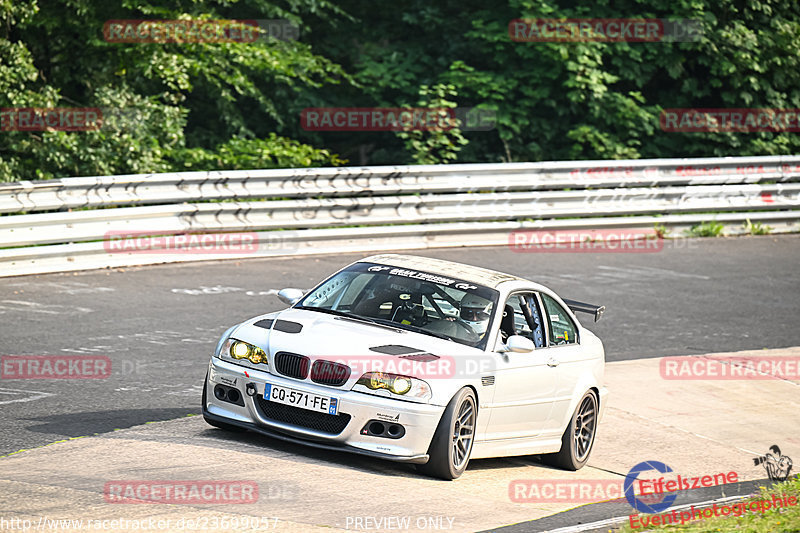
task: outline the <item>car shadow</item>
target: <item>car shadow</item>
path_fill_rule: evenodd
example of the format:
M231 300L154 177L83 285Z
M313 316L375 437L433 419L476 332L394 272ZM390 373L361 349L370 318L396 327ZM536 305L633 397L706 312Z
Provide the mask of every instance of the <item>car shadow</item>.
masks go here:
M154 421L164 421L184 417L191 414L199 414L199 408L162 408L160 409L136 409L96 411L44 416L40 417L29 417L23 418L35 423L25 427L28 431L70 437L79 437L107 433L120 429L124 429Z
M249 431L238 433L207 426L192 434L204 439L202 445L221 449L272 457L290 458L300 463L324 463L330 466L393 477L436 480L418 472L413 465L364 456L344 451L321 449L299 445ZM25 428L32 432L62 436L66 438L107 434L152 422L168 421L199 414L196 408L164 408L160 409L133 409L96 411L26 418L33 423ZM551 468L536 461L534 456L484 459L471 460L467 471L483 471L517 467L527 464ZM162 431L156 426L147 426L147 429L137 430L137 436L168 443L183 443L192 442L192 435L186 435L182 432ZM122 438L126 434L114 434Z
M426 479L445 482L444 480L436 480L418 472L413 465L364 456L344 451L318 449L276 439L250 431L238 433L210 427L201 431L199 435L214 442L222 449L234 449L239 452L293 459L301 463L324 463L329 466L339 467L368 473L405 478ZM540 456L523 456L517 457L477 459L471 460L466 472L508 469L529 465L547 469L558 470L536 460ZM235 446L244 444L246 448Z
M540 455L530 455L528 456L517 456L477 459L471 460L468 467L467 471L474 470L478 471L489 470L496 470L521 467L526 466L534 466L549 470L561 470L546 464L542 460Z
M391 476L413 478L428 478L418 473L412 465L368 457L344 451L318 449L276 439L250 431L240 433L209 427L198 434L205 438L215 441L224 449L233 449L242 453L254 453L260 455L290 457L300 463L324 463L330 466L359 470L363 472ZM246 449L233 447L229 444L246 445Z

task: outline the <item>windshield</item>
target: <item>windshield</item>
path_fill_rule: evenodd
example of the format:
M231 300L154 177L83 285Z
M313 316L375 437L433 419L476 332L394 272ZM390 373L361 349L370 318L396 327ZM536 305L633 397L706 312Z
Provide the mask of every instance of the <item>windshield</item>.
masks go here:
M498 295L497 291L487 287L445 276L373 263L357 263L324 281L294 307L333 313L367 320L377 323L449 339L458 343L484 349Z

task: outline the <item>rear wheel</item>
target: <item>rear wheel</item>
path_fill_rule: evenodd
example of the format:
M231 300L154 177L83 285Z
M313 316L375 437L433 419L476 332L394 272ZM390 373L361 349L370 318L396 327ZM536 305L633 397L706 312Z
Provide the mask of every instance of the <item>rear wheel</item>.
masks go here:
M427 475L447 480L452 480L457 478L466 470L470 457L474 441L477 406L474 392L468 388L464 388L457 393L447 406L434 435L428 450L429 462L423 465L417 465L417 469Z
M202 411L204 420L210 425L231 432L244 432L248 430L237 426L214 420L206 416L207 395L208 379L208 373L204 381L202 397Z
M545 463L562 469L574 471L583 467L587 462L592 449L595 438L597 426L598 404L597 397L593 391L588 391L581 399L562 437L562 447L558 453L542 455L542 459Z

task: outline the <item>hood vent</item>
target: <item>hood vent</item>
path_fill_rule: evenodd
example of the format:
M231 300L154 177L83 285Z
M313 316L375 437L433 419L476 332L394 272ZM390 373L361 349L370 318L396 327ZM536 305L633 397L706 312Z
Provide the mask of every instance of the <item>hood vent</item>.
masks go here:
M429 362L434 361L440 359L440 357L436 355L428 353L422 353L418 354L415 354L400 356L400 358L416 361L425 362Z
M263 319L256 322L252 325L265 329L270 329L272 328L278 331L289 333L298 333L302 331L303 325L296 322L278 319L279 320L267 319ZM272 327L274 322L274 328Z
M384 346L371 347L370 350L375 352L382 353L390 355L402 355L414 353L418 353L424 351L419 349L400 345L382 345Z
M282 332L291 333L299 333L303 330L303 325L297 322L289 321L279 319L275 320L274 329Z

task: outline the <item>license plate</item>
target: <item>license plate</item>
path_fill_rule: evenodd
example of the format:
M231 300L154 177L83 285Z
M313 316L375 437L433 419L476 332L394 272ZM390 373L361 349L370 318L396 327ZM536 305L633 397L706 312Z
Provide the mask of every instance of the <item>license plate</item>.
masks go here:
M322 396L293 389L268 383L265 383L264 399L278 403L297 407L313 411L336 415L338 414L338 398Z

